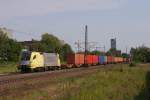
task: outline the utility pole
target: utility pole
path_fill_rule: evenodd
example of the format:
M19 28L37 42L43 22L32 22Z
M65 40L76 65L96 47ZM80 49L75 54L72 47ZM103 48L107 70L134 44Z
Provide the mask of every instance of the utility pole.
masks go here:
M104 53L106 53L106 48L104 44Z
M128 54L128 48L126 46L126 54Z
M87 59L88 47L88 26L86 24L85 29L85 46L84 59L84 65L87 66Z

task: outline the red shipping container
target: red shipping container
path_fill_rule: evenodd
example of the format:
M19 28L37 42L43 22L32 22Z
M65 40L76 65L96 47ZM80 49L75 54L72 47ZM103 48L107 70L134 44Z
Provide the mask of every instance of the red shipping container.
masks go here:
M117 63L118 61L118 57L114 57L114 63Z
M91 55L87 55L86 57L87 61L87 64L91 64L89 65L93 64L93 56Z
M67 59L67 64L71 64L78 65L84 64L84 54L68 54Z
M114 61L115 59L116 58L112 56L112 63L116 63Z
M121 56L120 58L120 63L124 62L123 61L123 58Z
M110 65L111 62L111 60L110 56L107 56L107 61Z
M107 56L107 62L111 64L112 63L114 63L114 57L110 56Z
M127 62L127 58L123 58L123 62Z
M98 64L99 60L99 57L96 55L91 56L93 57L93 64Z

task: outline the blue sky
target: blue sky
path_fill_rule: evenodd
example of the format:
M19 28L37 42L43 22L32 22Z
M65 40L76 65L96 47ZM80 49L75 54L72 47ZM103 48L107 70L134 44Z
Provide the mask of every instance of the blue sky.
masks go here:
M30 40L31 38L40 39L41 34L46 32L51 33L71 44L73 48L75 47L74 42L79 40L82 41L84 40L84 26L88 24L89 30L89 41L98 42L98 46L106 45L106 48L109 49L110 47L110 37L117 37L117 48L123 51L127 48L139 46L143 44L150 47L150 38L149 40L150 32L150 0L0 0L0 25L17 31L12 34L18 40Z

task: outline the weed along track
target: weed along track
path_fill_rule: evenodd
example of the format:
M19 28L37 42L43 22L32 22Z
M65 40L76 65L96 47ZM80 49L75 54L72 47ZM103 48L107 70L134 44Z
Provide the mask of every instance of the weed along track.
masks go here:
M96 71L103 68L112 68L111 64L106 66L95 66L86 68L82 68L68 69L56 71L46 72L32 73L24 74L20 74L0 77L0 94L1 96L6 95L10 95L15 93L15 90L25 90L23 91L33 89L39 87L37 88L41 88L47 85L48 84L54 83L55 82L55 78L58 77L70 77L84 75L95 72Z

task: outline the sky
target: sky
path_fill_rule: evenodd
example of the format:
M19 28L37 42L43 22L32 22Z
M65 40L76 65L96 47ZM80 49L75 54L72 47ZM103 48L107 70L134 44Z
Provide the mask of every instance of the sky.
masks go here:
M0 27L5 27L12 30L13 37L19 41L30 40L33 38L39 40L42 34L46 32L53 34L57 36L61 39L64 40L71 45L74 49L76 48L74 43L78 40L84 42L84 29L85 25L88 25L88 38L89 42L97 42L97 47L105 46L107 50L110 48L110 38L117 38L117 48L124 52L128 47L128 52L131 47L135 47L143 45L150 47L150 38L149 40L150 34L150 0L0 0Z

